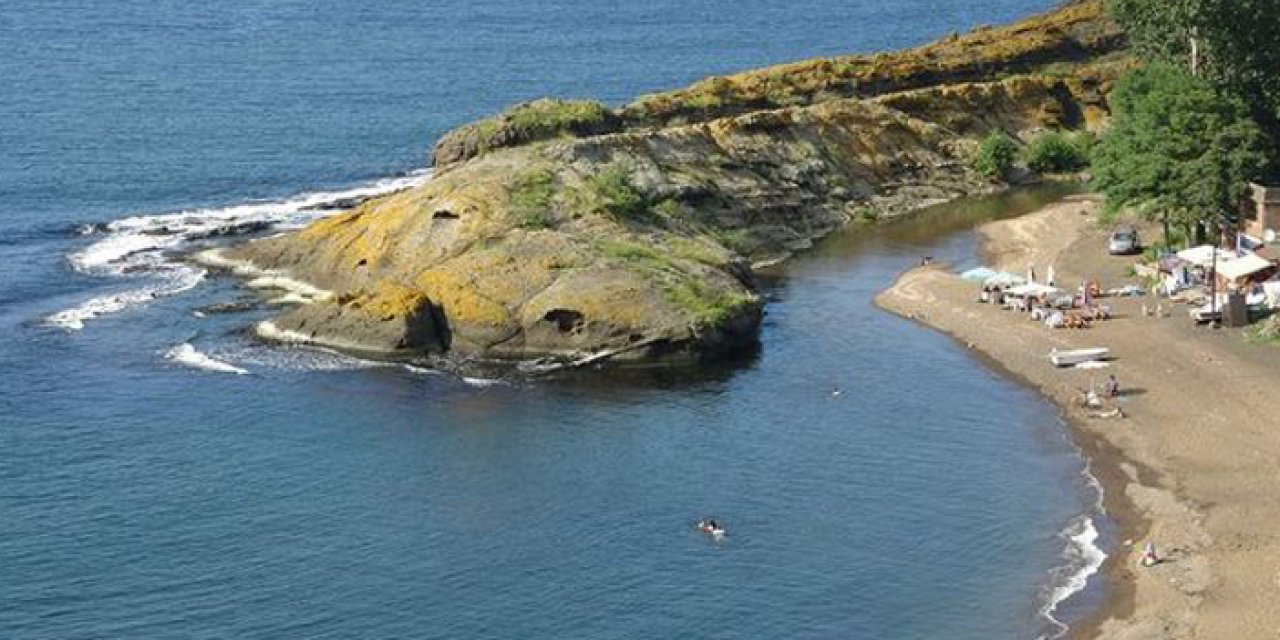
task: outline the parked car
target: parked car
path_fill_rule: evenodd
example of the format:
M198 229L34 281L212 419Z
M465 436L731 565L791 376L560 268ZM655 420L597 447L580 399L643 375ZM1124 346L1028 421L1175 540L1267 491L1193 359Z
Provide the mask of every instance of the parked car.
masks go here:
M1141 251L1141 247L1137 231L1132 228L1121 228L1114 231L1111 235L1108 244L1108 250L1111 255L1125 255L1137 253Z

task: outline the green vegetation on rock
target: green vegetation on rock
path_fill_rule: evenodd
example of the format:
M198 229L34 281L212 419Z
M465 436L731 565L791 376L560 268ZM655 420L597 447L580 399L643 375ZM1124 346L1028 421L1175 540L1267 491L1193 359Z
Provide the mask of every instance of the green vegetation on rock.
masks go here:
M591 205L599 212L619 221L644 219L650 215L648 199L632 184L630 167L623 163L614 163L595 175L588 177L585 182L591 199Z
M462 127L446 134L434 147L434 162L438 165L450 165L486 154L496 149L523 145L557 138L601 134L615 130L619 125L619 120L613 112L597 101L540 99L515 106L500 114Z
M510 192L511 211L519 226L529 229L546 228L552 226L551 204L555 193L554 174L546 168L527 171L518 175L514 181Z
M757 300L754 296L732 293L711 285L705 280L695 276L683 279L667 287L665 291L668 298L672 303L688 311L700 323L706 325L717 325L739 313L745 307L756 304Z
M1120 31L1102 17L1102 0L1083 0L1006 27L988 28L901 52L808 61L706 80L685 89L643 98L617 111L592 102L537 101L448 133L435 146L436 176L421 185L364 202L291 235L255 241L233 255L287 271L336 293L334 301L316 303L286 326L324 340L413 355L425 349L446 351L460 358L577 360L585 354L612 352L614 358L678 360L731 350L750 341L761 317L748 266L779 262L855 220L867 223L898 217L926 202L990 189L990 184L965 167L967 152L992 130L1025 139L1034 131L1104 127L1109 115L1107 96L1118 73L1127 68ZM992 152L993 175L1002 175L1017 155L1017 145L1005 137Z
M502 118L515 132L528 139L539 139L586 130L603 123L609 118L610 112L606 106L596 101L542 99L514 107L503 114Z
M666 270L675 268L671 261L651 246L623 239L601 239L596 242L596 246L605 257L640 263L651 268Z
M988 178L997 179L1004 179L1013 167L1018 154L1018 144L1006 134L1002 132L993 132L983 139L972 159L972 167L981 175Z
M711 243L687 238L676 237L669 240L672 255L677 258L696 262L717 268L726 266L730 258L723 249L715 246Z

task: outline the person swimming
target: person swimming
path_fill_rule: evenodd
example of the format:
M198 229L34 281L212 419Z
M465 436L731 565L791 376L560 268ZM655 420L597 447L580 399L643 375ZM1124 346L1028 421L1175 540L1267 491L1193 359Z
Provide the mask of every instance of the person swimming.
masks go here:
M725 535L725 528L713 518L704 518L698 522L697 527L699 530L715 537L721 537Z

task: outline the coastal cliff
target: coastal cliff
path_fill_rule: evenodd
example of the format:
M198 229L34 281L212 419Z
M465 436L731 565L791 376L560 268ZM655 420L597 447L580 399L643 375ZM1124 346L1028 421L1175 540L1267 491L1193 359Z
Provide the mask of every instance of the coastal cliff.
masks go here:
M328 292L282 313L259 333L397 357L443 352L460 358L578 361L595 356L628 360L691 359L722 351L754 339L762 311L751 268L780 261L845 225L887 219L931 203L995 188L966 166L980 138L996 130L1027 140L1043 130L1101 128L1106 120L1108 87L1128 64L1123 33L1103 16L1101 0L1089 0L1000 28L984 28L898 53L822 59L704 80L685 89L643 97L617 109L586 101L537 100L446 134L434 148L435 177L421 186L365 202L293 234L255 241L230 250L225 257L312 284Z

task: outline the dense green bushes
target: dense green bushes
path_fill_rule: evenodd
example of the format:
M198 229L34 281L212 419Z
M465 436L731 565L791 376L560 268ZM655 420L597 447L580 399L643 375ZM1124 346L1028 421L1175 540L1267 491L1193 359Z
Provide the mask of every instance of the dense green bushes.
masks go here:
M1023 149L1019 150L1019 144L1007 134L998 131L990 134L982 140L971 161L972 168L983 176L993 179L1006 179L1019 161L1027 168L1038 173L1070 173L1080 171L1088 167L1093 141L1092 135L1086 131L1071 134L1055 131L1049 131L1035 138Z
M1088 166L1088 156L1092 141L1091 136L1086 132L1069 136L1059 132L1048 132L1033 140L1027 147L1023 155L1024 162L1029 169L1041 173L1067 173L1079 171Z
M988 178L999 179L1007 177L1013 166L1018 154L1018 147L1016 142L1007 135L1001 132L993 132L982 141L972 160L972 165L975 171Z

